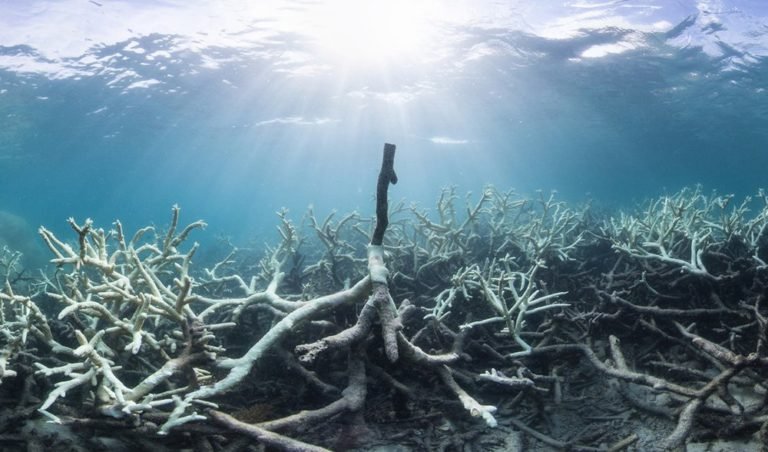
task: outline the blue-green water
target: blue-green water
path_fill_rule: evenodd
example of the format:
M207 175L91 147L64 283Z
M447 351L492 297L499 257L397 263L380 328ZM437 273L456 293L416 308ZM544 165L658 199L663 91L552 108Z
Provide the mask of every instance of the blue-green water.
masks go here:
M412 2L398 5L397 15L383 17L388 4L375 1L327 9L334 2L74 1L34 1L0 2L0 203L8 244L26 249L38 225L65 231L67 217L91 217L101 226L119 218L130 228L168 221L171 204L180 203L186 220L206 219L210 235L227 234L237 241L274 239L275 211L285 205L298 218L310 203L322 214L332 210L373 212L372 196L383 142L398 144L396 166L401 180L390 196L431 205L443 185L456 184L460 191L478 191L487 183L524 192L555 189L567 200L593 199L609 205L621 205L697 183L724 193L749 194L766 185L768 117L767 8L759 1ZM383 25L393 46L366 39ZM378 8L378 17L364 17L366 7ZM354 34L328 34L352 25Z

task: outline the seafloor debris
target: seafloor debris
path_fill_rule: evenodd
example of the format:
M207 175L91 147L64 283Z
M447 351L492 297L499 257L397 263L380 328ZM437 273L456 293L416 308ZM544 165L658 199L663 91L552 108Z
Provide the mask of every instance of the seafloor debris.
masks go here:
M5 249L0 263L6 280L1 299L2 324L0 445L4 448L66 447L71 450L120 447L191 448L198 450L260 450L258 443L293 450L367 450L398 445L405 450L506 450L510 447L583 450L672 449L689 441L768 440L767 374L768 198L762 193L737 205L731 196L705 195L698 187L654 200L631 213L599 212L587 205L576 209L543 194L531 200L490 187L462 204L453 188L444 189L434 211L398 204L390 207L384 243L369 245L375 221L355 213L321 220L310 210L299 227L280 211L278 244L263 251L232 249L203 269L196 263L198 246L187 242L202 221L181 228L177 206L166 232L148 226L127 237L119 221L109 231L70 219L75 239L69 243L43 227L39 231L54 257L44 278L31 278L18 267L18 253Z

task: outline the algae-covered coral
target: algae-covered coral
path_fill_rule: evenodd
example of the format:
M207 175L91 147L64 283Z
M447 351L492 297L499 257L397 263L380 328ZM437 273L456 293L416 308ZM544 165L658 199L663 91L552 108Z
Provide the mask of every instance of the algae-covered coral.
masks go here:
M577 450L672 449L688 441L758 437L768 440L768 409L766 405L766 236L768 196L741 201L691 188L653 200L629 213L597 213L587 205L576 209L545 193L529 198L490 187L462 201L453 187L443 190L433 211L399 202L388 209L389 224L380 245L372 239L377 220L356 213L319 219L311 209L297 225L285 211L278 214L279 241L262 252L233 249L221 260L201 267L196 260L198 245L189 242L205 224L199 220L182 227L180 209L175 206L166 231L148 227L129 234L118 221L109 229L69 219L73 234L67 240L42 227L39 233L52 254L50 271L36 283L18 279L18 254L6 249L3 256L1 391L5 401L0 418L0 442L7 448L50 446L75 450L114 447L193 448L197 450L259 450L264 445L291 450L400 448L422 450L573 448Z

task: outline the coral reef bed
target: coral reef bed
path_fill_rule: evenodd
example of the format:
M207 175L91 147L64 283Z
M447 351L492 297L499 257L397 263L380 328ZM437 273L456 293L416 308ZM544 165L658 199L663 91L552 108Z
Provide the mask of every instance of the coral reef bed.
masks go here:
M755 450L768 441L767 387L768 197L763 192L741 202L694 188L652 200L629 213L599 213L587 205L575 209L544 193L531 199L490 187L461 201L453 188L444 189L433 211L399 203L388 208L389 223L380 245L375 240L377 221L355 213L318 219L310 209L297 225L285 211L278 213L279 241L263 250L230 248L218 261L199 266L191 239L205 224L198 221L182 227L177 207L165 232L148 227L127 235L118 221L110 230L70 219L73 235L70 242L41 227L40 234L52 253L51 268L44 277L31 279L18 267L19 254L6 248L1 261L6 281L1 295L0 448L8 450L265 450L647 450L704 449L732 442L738 450Z

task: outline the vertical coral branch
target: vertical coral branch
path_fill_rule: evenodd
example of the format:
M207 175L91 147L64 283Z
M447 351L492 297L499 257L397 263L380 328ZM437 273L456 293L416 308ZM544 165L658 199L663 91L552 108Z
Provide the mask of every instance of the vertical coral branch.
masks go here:
M394 163L395 145L387 143L384 147L382 165L379 175L377 185L376 225L368 252L368 267L373 289L371 300L376 307L382 323L382 334L385 346L385 353L391 362L397 361L398 357L397 332L402 328L393 299L389 293L388 280L388 270L384 263L383 237L388 225L388 188L390 183L396 184L398 179L393 167Z
M382 245L384 234L388 225L388 188L390 183L394 185L399 181L393 167L396 146L392 144L386 143L384 147L382 165L377 182L376 227L371 241L371 245L378 246Z

